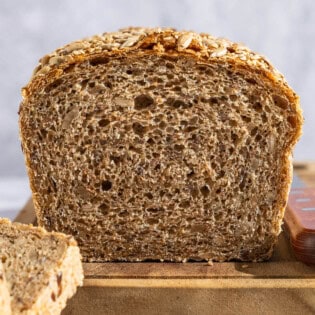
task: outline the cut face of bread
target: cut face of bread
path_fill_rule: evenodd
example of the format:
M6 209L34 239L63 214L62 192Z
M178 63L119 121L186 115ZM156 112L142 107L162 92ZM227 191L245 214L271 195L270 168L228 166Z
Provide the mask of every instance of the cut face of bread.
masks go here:
M28 86L23 91L24 99L20 109L20 126L22 143L39 223L46 228L72 234L78 242L85 260L94 261L110 261L114 260L141 261L146 259L175 261L198 260L263 260L269 258L279 232L291 180L291 155L293 147L301 133L302 118L297 97L279 73L262 57L239 45L206 35L165 30L128 29L117 33L110 33L68 45L43 58Z
M72 237L59 233L49 233L42 229L17 223L13 224L5 219L0 219L0 257L3 264L8 288L11 298L11 308L13 314L60 314L66 303L67 299L74 295L77 286L82 284L83 275L79 249Z
M11 313L11 302L9 293L5 277L5 275L1 261L0 262L0 314L10 315Z

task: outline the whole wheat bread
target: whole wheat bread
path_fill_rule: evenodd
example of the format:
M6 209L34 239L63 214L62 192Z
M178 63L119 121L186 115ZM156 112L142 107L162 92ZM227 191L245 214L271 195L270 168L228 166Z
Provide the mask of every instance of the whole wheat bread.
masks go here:
M42 58L29 83L23 90L23 101L20 108L20 134L39 224L47 229L72 234L78 242L85 261L140 261L150 259L163 261L212 260L221 261L235 259L260 261L270 257L279 232L291 181L291 152L301 133L302 117L298 98L278 71L263 57L240 45L208 35L164 29L129 28L115 33L107 33L67 45Z
M4 267L4 272L7 282L7 287L11 297L11 304L12 314L52 314L50 315L60 314L62 309L65 307L67 299L73 296L78 285L82 285L83 274L80 253L75 241L72 237L59 233L50 233L41 228L16 223L12 224L8 219L0 219L0 257Z
M0 314L6 315L10 315L11 313L11 302L9 293L5 277L5 272L4 274L3 266L1 260L0 261Z

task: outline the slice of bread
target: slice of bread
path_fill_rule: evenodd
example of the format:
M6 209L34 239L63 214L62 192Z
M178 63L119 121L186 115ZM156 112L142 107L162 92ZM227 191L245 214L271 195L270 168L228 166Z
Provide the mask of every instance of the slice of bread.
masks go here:
M82 285L83 274L80 253L75 241L72 237L59 233L50 233L41 228L16 223L12 224L8 219L0 219L0 256L4 267L4 271L7 282L7 286L11 297L11 308L13 314L60 314L62 309L65 307L67 299L73 296L76 291L77 286Z
M72 234L78 242L85 261L110 261L115 260L138 261L153 259L173 261L200 260L264 260L270 257L279 232L291 182L291 157L293 146L301 135L302 117L298 98L283 77L265 58L240 45L208 35L189 32L178 32L171 29L148 29L130 28L114 33L108 33L72 43L42 58L30 82L23 90L23 101L20 108L20 134L39 224L48 229Z
M5 272L4 274L3 266L1 260L0 261L0 314L6 315L10 315L11 313L11 302L9 293L5 277Z

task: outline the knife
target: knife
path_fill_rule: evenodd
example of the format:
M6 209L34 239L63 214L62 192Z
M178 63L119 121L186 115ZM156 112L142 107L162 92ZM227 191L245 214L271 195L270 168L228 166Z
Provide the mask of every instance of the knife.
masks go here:
M288 203L285 211L284 220L284 228L289 237L291 246L297 259L308 264L315 264L315 188L307 187L303 181L294 173L292 185L289 195Z

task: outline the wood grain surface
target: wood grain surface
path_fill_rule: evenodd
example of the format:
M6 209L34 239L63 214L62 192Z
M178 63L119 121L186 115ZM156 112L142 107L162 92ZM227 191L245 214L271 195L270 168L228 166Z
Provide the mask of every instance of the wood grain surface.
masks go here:
M269 262L261 263L243 263L239 262L217 263L210 265L204 263L84 263L84 269L85 276L84 285L70 301L62 314L189 314L300 314L315 314L315 266L305 264L296 260L286 235L282 232L272 258ZM310 186L315 187L315 163L300 163L295 165L295 172ZM35 216L33 206L30 200L15 220L25 223L35 223Z

